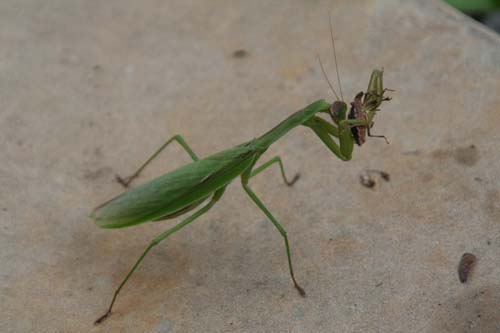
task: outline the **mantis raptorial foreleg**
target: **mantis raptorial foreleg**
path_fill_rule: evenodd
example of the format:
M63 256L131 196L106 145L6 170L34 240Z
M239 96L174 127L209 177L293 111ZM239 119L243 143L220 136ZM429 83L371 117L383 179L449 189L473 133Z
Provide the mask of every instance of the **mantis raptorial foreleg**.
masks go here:
M128 186L132 180L139 176L140 172L155 158L159 155L161 151L165 149L171 142L176 141L180 144L183 149L189 154L191 158L195 161L200 160L197 156L189 146L181 135L174 135L161 146L158 150L153 153L151 157L149 157L145 163L139 167L137 171L136 171L131 175L127 177L123 178L117 175L116 180L125 187L129 187Z
M117 296L130 277L151 249L169 236L178 231L205 213L218 201L225 191L225 187L224 187L216 191L215 191L213 196L209 203L187 218L173 227L169 229L162 233L152 240L143 253L135 263L129 272L116 290L113 297L107 312L102 316L95 321L95 324L98 324L108 317L111 313L111 311Z
M273 164L275 163L279 163L281 174L284 181L287 186L291 186L299 179L300 175L299 173L296 173L292 180L290 181L289 182L286 176L281 158L278 156L276 156L264 163L260 166L253 170L248 178L249 179L255 176L269 167Z
M248 185L249 176L242 175L242 186L246 192L254 202L264 213L271 221L278 230L283 237L284 238L286 250L288 261L290 273L292 279L295 287L298 291L301 296L305 297L306 294L303 288L299 286L294 276L293 268L292 264L290 248L286 231L281 225L274 217Z
M321 118L315 116L306 122L304 125L311 128L315 133L323 142L336 156L345 161L350 160L351 156L349 151L352 151L352 141L351 144L351 149L347 148L343 150L342 147L347 147L347 144L342 145L342 137L337 129L331 125ZM332 136L339 137L340 146L335 142L333 141Z

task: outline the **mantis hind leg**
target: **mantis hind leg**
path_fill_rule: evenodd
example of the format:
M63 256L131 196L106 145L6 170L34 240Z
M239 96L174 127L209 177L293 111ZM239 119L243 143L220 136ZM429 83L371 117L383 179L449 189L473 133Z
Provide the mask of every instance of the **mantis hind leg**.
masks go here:
M287 186L293 186L294 183L300 178L300 174L298 173L295 174L291 181L288 180L285 173L283 164L281 158L278 156L276 156L271 159L252 171L249 177L249 179L255 176L269 167L274 163L278 163L280 168L281 174L284 181Z
M248 185L249 176L242 175L242 186L246 192L254 202L264 213L271 221L278 230L284 239L288 262L290 274L295 287L298 291L301 296L305 297L306 294L304 290L297 282L294 275L293 267L291 257L291 253L288 239L286 231L281 225L274 217Z
M107 318L111 314L112 308L118 295L123 287L132 275L142 261L146 256L151 249L169 236L181 229L205 213L218 201L225 191L225 187L224 187L215 191L213 196L209 203L187 218L173 227L167 230L159 235L151 241L137 261L135 263L124 279L116 290L113 297L108 309L106 313L97 319L93 324L99 324Z
M123 178L117 175L116 179L119 183L127 188L132 180L139 176L140 172L153 160L158 156L160 152L166 148L171 142L176 141L180 144L183 149L189 154L191 158L195 161L200 160L197 156L189 146L181 135L175 135L169 139L156 151L148 158L146 162L141 165L133 174L127 177Z

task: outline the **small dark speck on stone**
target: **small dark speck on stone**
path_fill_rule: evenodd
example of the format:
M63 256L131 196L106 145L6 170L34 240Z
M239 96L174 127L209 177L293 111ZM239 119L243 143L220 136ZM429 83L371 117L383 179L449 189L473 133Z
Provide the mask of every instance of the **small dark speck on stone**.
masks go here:
M482 182L482 178L478 177L474 177L474 180L478 182Z
M386 182L390 182L390 174L386 172L379 170L371 169L367 169L361 174L360 175L360 183L365 187L373 189L378 184L373 176L373 175L377 175L381 177L380 178Z
M386 172L381 171L380 174L380 175L382 178L383 179L388 182L389 180L390 182L390 175Z
M97 157L102 157L102 148L100 147L96 147L94 150L94 155Z
M467 282L472 271L475 265L477 260L475 256L473 254L469 253L464 253L459 263L458 267L458 271L459 279L461 283L465 283Z
M487 240L487 245L491 245L491 241L489 240Z
M103 69L101 65L97 64L92 67L92 68L95 72L99 72L103 70L101 69Z
M411 155L416 156L420 155L421 152L418 150L411 150L409 151L403 151L402 154L405 155Z
M2 208L2 211L7 212L7 208Z
M239 50L235 50L232 55L234 59L235 58L243 58L248 56L248 51L247 51L244 49L237 49Z
M468 166L472 166L476 164L479 159L479 154L478 150L476 146L472 144L471 146L457 148L454 155L456 161L460 164L462 164Z
M364 186L368 188L374 188L376 184L374 180L364 177L360 177L360 183Z

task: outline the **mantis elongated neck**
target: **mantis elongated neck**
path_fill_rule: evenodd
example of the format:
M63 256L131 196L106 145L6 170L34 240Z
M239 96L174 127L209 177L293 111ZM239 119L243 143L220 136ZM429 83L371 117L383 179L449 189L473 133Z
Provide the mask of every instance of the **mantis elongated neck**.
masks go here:
M256 139L255 144L261 148L266 149L272 144L278 140L287 133L294 128L298 126L303 124L317 113L319 112L328 110L331 105L324 100L318 100L301 110L294 113L263 135Z

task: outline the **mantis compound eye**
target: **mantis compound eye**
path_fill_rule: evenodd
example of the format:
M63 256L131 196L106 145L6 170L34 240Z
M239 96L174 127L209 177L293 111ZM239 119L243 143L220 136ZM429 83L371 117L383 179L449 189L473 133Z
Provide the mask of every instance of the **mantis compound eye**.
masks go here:
M344 102L340 101L334 101L330 107L329 112L332 119L336 124L339 124L339 122L346 119L347 111L347 106Z

